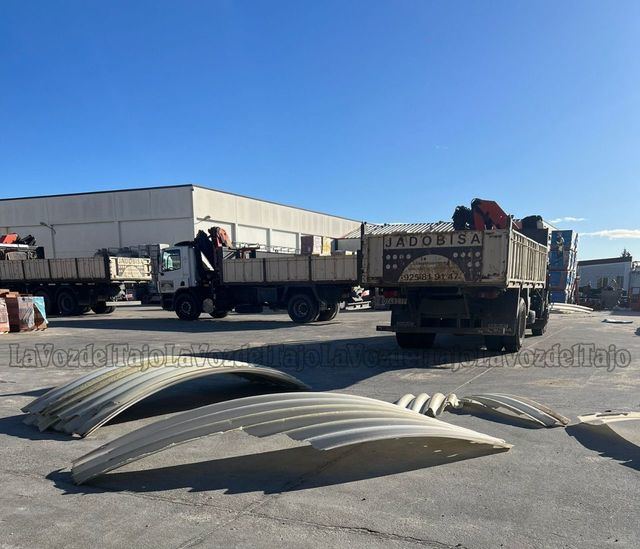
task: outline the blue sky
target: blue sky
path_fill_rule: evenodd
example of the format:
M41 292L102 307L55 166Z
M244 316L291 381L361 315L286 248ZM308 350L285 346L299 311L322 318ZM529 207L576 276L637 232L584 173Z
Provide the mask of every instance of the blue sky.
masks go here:
M579 250L582 259L616 255L626 246L640 260L640 2L406 1L132 1L4 1L0 5L0 183L3 197L186 183L194 183L374 222L448 219L456 205L478 197L494 199L518 217L538 212L548 219L585 218L557 224L583 233Z

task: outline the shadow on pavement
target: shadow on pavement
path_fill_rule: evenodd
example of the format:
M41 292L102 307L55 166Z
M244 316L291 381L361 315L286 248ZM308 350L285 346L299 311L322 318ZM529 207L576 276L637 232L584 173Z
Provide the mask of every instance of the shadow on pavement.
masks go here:
M78 440L70 435L49 430L41 432L36 425L27 425L22 423L27 414L21 414L17 415L0 418L0 433L19 438L31 440L46 440L71 441Z
M143 318L116 318L110 319L102 318L88 321L80 316L72 319L66 318L52 319L51 327L80 329L128 330L144 332L207 333L234 332L282 329L286 328L291 329L299 328L302 326L289 320L237 320L233 321L206 319L190 322L181 320L177 318L161 318L157 319ZM304 326L322 327L321 323Z
M236 376L228 375L223 375L213 379L200 378L188 381L163 390L147 398L124 411L110 421L105 425L116 424L146 418L185 411L212 404L247 397L278 392L291 392L295 390L263 383L238 380Z
M98 491L125 491L143 493L164 491L185 488L192 492L223 490L228 494L259 492L270 494L302 490L385 476L475 458L505 451L486 445L471 444L460 440L444 439L426 444L424 440L412 440L405 439L365 443L353 447L324 451L317 450L309 446L297 447L274 451L131 472L114 472L95 479L86 486L74 486L69 472L55 471L47 477L66 493L94 493Z
M472 363L480 368L496 365L490 361L495 357L505 357L502 353L479 350L475 347L473 338L464 339L463 345L452 346L461 338L443 337L432 349L410 350L398 348L394 336L375 336L366 338L361 338L260 345L229 350L194 352L195 357L234 360L276 368L297 377L317 391L336 390L351 386L361 381L388 371L409 369L442 370L451 370L461 363Z
M598 425L578 424L565 427L567 434L575 439L586 448L598 452L600 456L610 458L619 462L625 466L640 471L640 447L623 437L608 425Z
M47 388L43 388L29 391L9 393L0 393L0 398L3 397L21 396L36 397L36 398L44 394L53 388L49 387Z
M546 428L542 426L526 420L515 415L509 415L497 413L493 413L483 410L481 406L474 406L467 405L462 409L457 410L451 408L447 409L447 413L451 413L457 415L471 415L478 418L500 424L522 428L523 428L536 430ZM446 417L440 416L438 417L446 422Z

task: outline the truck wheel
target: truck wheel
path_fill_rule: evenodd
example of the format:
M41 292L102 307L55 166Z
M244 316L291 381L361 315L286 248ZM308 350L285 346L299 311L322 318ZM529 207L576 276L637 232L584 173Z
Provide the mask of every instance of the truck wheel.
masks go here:
M427 348L432 348L436 335L435 333L414 333L396 332L396 340L398 345L402 348L410 349Z
M527 317L525 301L521 300L518 307L517 324L517 334L509 336L504 336L504 343L506 351L512 353L520 350L524 341Z
M503 336L487 335L484 338L485 345L488 351L497 352L501 352L504 346Z
M50 291L44 288L39 288L34 291L35 296L44 298L45 309L47 316L54 315L58 312L56 304L53 299L52 295Z
M543 335L546 331L548 321L549 320L545 319L541 321L540 320L536 322L532 328L532 334L535 336L539 336Z
M115 306L108 306L107 307L106 302L98 302L90 308L96 314L110 314L114 312L115 310Z
M178 317L182 320L187 320L192 321L198 319L201 313L201 305L194 295L190 293L182 293L175 299L175 310Z
M221 319L227 317L230 311L226 311L222 310L216 311L214 309L214 311L210 313L210 316L215 319Z
M338 315L340 308L339 303L333 303L325 310L320 312L317 319L319 321L329 321L334 319Z
M292 321L298 323L309 323L315 321L319 315L319 306L316 300L307 294L302 293L293 295L288 302L288 313Z
M62 289L58 293L56 299L57 307L61 316L75 316L81 314L81 309L79 305L77 297L73 291L69 289Z

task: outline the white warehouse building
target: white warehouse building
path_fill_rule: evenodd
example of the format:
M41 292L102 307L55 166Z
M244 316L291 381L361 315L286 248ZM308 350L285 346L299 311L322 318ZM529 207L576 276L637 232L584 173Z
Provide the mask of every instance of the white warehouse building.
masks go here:
M256 244L269 249L292 252L300 249L300 239L303 234L339 238L360 225L358 221L189 184L173 186L6 199L0 200L0 234L16 232L21 236L34 235L38 245L45 248L46 257L74 257L91 256L99 249L163 243L172 245L177 242L192 239L198 231L217 226L224 228L235 244Z

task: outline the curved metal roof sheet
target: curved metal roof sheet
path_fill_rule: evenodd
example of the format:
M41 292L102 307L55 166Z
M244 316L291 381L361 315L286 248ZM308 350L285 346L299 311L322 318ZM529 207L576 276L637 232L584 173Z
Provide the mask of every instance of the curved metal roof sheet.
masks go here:
M104 473L172 446L211 434L223 433L230 430L241 429L254 436L261 437L283 433L295 440L307 441L317 449L326 450L363 442L401 438L456 439L508 449L512 446L500 439L438 420L384 401L340 393L288 393L254 396L206 406L182 413L141 428L106 444L74 461L72 471L75 482L79 484Z
M23 422L37 425L41 431L48 428L84 437L132 405L166 388L188 380L222 374L229 374L299 390L307 390L307 386L296 378L278 370L237 361L222 360L212 365L206 358L184 357L169 357L168 364L154 367L145 362L132 366L118 366L99 369L52 390L32 402L23 409L28 415Z
M374 224L369 223L365 225L365 234L370 235L381 235L401 233L417 233L446 232L453 231L453 221L439 221L437 222L409 223L396 223ZM341 238L347 239L354 238L360 238L360 227L351 231Z

